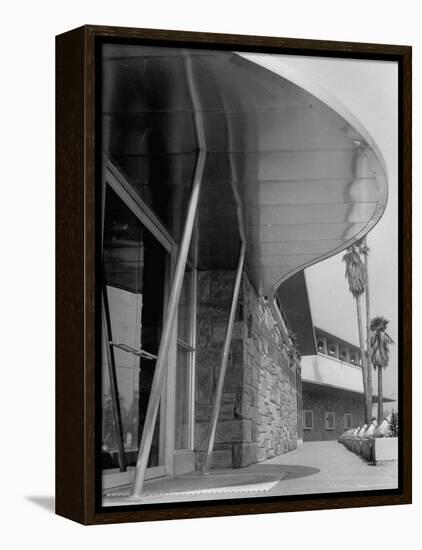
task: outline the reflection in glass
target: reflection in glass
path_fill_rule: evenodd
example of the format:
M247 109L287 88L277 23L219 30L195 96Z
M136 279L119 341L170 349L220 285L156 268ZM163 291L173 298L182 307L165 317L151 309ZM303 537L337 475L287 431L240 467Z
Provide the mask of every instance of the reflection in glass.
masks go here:
M110 335L103 329L102 358L102 401L103 405L102 442L103 468L110 470L118 467L119 437L123 440L125 466L133 466L136 462L156 361L153 356L157 354L160 338L162 318L166 252L111 188L107 187L105 206L103 261L106 306L104 310L105 319L109 315ZM122 434L116 424L107 350L107 338L111 339L110 352L114 358L116 374L118 401L120 408ZM158 414L148 466L156 466L161 463L160 444L160 415ZM141 349L147 352L152 356L145 358L139 355Z
M176 381L175 430L175 450L190 449L192 445L191 428L192 424L193 404L193 379L194 357L195 346L193 325L194 319L194 273L191 268L187 266L184 277L178 309L177 332Z
M191 338L192 336L192 332L191 328L192 322L191 310L192 304L192 269L187 268L185 272L178 309L178 338L188 345L192 344Z
M185 349L179 344L177 348L176 389L176 419L175 450L188 449L190 446L190 368L191 352Z

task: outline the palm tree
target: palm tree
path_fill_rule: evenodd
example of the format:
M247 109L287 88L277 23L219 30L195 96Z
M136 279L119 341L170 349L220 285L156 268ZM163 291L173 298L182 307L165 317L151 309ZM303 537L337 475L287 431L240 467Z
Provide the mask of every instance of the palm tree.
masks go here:
M365 290L366 286L365 267L360 256L358 244L354 244L348 248L342 259L346 263L345 276L348 281L350 291L355 299L357 315L362 371L365 407L365 420L368 425L371 422L372 414L372 404L368 399L368 391L367 368L362 320L361 301L361 297Z
M378 368L378 421L383 420L383 387L382 382L383 369L388 366L389 358L389 345L395 343L386 331L389 321L380 315L371 320L370 327L370 343L372 351L372 363L374 368Z
M367 384L366 405L371 411L371 417L372 415L372 392L373 394L372 384L371 351L370 336L370 301L369 278L368 259L370 250L367 245L366 235L359 245L359 252L364 257L365 279L366 316L366 327L367 335L366 333L367 351L366 357L367 369Z

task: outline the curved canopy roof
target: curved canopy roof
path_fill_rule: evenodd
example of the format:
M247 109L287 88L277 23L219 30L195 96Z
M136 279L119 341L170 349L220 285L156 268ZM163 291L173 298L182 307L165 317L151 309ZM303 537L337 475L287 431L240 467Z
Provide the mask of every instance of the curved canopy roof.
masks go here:
M241 206L247 246L246 266L255 284L264 295L272 295L283 281L299 270L340 251L369 231L381 217L387 201L387 178L382 157L369 135L345 110L330 107L329 100L313 88L284 76L281 68L276 72L233 52L120 45L103 46L103 151L126 175L140 196L155 210L176 240L179 238L198 149L194 119L194 104L186 72L186 58L189 57L200 106L200 113L204 128L207 158L198 214L198 269L234 269L239 247L239 222L235 206Z

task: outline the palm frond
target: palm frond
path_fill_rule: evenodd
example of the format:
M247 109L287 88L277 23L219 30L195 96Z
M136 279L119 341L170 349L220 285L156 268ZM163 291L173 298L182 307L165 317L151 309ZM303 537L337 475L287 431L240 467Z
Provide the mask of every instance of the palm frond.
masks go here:
M365 245L361 245L360 247L359 245L359 253L363 255L364 256L369 256L370 249L369 247Z
M350 291L355 298L364 293L366 281L365 268L356 245L353 245L348 248L342 259L345 263L345 277L348 281Z
M381 367L385 368L388 364L389 360L389 346L395 343L391 337L386 331L389 321L380 315L372 319L370 323L370 342L372 353L372 361L374 368Z

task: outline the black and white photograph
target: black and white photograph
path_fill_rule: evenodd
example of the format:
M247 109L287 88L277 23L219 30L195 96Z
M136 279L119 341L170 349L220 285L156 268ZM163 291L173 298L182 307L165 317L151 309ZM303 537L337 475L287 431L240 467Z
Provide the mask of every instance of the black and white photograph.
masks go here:
M422 35L416 2L307 0L246 2L219 0L204 4L192 0L32 2L20 0L2 5L2 126L1 277L2 347L0 548L37 550L117 550L137 546L145 550L259 550L264 546L317 550L391 550L415 547L421 515L422 408L417 404L422 372L418 365L418 338L422 320L422 247L417 244L422 231L422 154Z
M98 54L100 82L97 109L101 137L99 201L101 228L97 295L101 310L97 392L101 401L97 458L102 508L169 503L315 495L393 492L399 489L401 410L400 355L401 351L399 257L399 74L396 60L287 54L121 42L104 40Z

